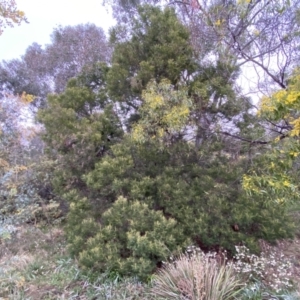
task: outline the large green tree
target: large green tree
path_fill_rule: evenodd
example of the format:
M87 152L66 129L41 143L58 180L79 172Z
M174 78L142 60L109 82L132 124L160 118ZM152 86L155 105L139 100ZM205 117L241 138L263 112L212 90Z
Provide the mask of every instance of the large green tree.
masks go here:
M178 19L173 9L168 8L163 11L158 8L150 6L144 6L139 8L139 14L131 20L131 25L127 27L118 26L111 30L111 41L114 47L114 52L112 58L112 65L107 78L109 93L111 99L132 108L137 109L140 103L142 90L145 89L149 81L153 78L157 82L164 78L169 79L173 85L179 85L195 71L195 61L193 60L192 49L189 42L189 34L187 30Z
M242 243L256 250L260 238L273 241L277 238L289 236L292 228L284 207L277 205L269 207L263 197L258 196L254 199L244 192L241 183L243 174L249 170L253 156L252 145L265 146L258 139L260 132L256 128L256 117L249 113L252 104L239 95L233 84L239 70L233 61L228 63L216 58L215 63L205 64L191 48L189 34L172 9L160 9L148 5L141 7L128 28L117 26L112 32L112 41L115 47L111 65L99 64L87 69L76 79L71 80L63 94L48 96L49 106L39 112L39 119L45 126L44 139L48 146L49 155L59 162L53 182L58 193L71 204L67 219L66 230L71 252L78 257L81 265L99 272L110 270L125 275L135 274L144 279L171 254L192 243L205 249L234 250L234 245Z

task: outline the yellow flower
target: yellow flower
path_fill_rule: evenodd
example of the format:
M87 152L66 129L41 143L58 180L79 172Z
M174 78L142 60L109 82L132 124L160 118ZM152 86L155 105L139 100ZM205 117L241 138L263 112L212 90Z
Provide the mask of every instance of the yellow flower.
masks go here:
M283 183L284 186L286 187L290 187L290 182L287 180L286 179Z
M287 105L288 104L293 104L298 98L299 94L293 91L291 91L287 96L285 101Z
M216 26L220 26L222 22L221 21L219 18L215 23Z
M276 143L280 141L280 136L279 136L275 138L274 141Z
M281 204L285 202L285 199L283 198L277 198L275 201L279 204Z
M275 185L273 181L269 180L271 181L268 181L268 182L270 186L274 186Z
M297 157L299 154L299 152L297 152L291 151L289 154L294 157Z
M300 135L300 118L298 118L291 122L292 125L294 125L293 129L291 131L291 136L296 136Z

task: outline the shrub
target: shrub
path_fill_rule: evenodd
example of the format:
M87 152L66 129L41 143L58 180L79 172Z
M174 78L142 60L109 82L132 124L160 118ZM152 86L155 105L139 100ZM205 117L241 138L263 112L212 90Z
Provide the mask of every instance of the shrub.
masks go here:
M102 272L107 270L123 275L136 276L145 281L155 268L174 251L178 249L180 245L184 244L184 238L181 231L177 226L176 221L170 218L166 219L161 212L150 210L147 205L136 201L129 201L123 197L119 197L112 207L103 214L102 225L98 233L87 241L86 250L82 251L79 256L79 262L84 266Z
M245 280L260 281L265 287L274 291L279 292L280 290L287 289L292 287L291 280L291 264L285 256L279 251L276 252L275 250L267 249L267 251L264 251L258 256L250 253L249 249L244 246L236 246L235 262L233 266L236 272L242 275Z

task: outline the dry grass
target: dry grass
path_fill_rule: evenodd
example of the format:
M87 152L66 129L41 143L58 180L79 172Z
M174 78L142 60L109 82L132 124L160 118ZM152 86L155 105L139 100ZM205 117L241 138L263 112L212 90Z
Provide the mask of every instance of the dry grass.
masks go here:
M43 266L42 261L45 266L51 265L52 260L58 253L62 254L63 252L61 237L62 230L52 229L45 233L41 230L33 226L17 227L11 238L3 241L1 241L0 262L0 299L42 299L41 297L37 298L27 297L26 294L38 280L36 280L38 277L39 267Z
M234 297L239 291L242 285L236 276L232 266L218 263L216 259L199 253L193 253L193 255L182 255L177 259L175 263L171 263L167 265L159 271L154 280L153 293L165 299L207 300L225 300L234 299Z
M90 299L137 300L150 300L156 298L147 292L148 287L133 279L119 280L113 280L105 274L101 277L94 279L92 282L89 277L81 272L76 262L68 256L66 244L62 229L53 227L49 227L45 232L34 226L30 225L19 227L9 240L2 241L0 248L0 299L17 300L67 299L86 300Z

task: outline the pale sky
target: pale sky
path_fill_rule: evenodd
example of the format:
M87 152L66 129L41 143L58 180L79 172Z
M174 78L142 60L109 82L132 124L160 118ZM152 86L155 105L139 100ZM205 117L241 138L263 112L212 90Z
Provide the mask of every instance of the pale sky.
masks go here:
M46 44L50 43L50 35L55 27L59 25L64 26L91 23L103 28L107 32L110 27L114 25L114 22L106 7L102 7L102 0L36 0L16 0L19 9L24 11L30 24L23 23L19 26L4 29L3 35L0 35L0 62L5 59L6 60L17 58L24 54L28 46L35 42L43 46Z

